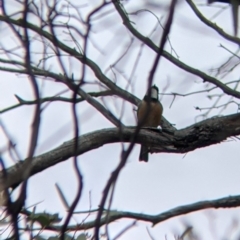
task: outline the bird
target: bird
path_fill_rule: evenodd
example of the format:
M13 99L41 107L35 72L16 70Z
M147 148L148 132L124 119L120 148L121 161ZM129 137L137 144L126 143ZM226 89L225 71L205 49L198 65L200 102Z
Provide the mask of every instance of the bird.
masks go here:
M162 116L163 111L163 107L159 100L159 90L157 86L153 84L153 86L149 88L143 99L140 103L137 110L137 114L138 124L142 127L155 127L157 128L160 124ZM148 155L149 147L142 145L141 144L141 148L139 157L139 161L149 162L148 161Z
M234 32L235 36L237 36L238 30L238 9L240 4L240 0L208 0L209 5L210 4L214 2L228 3L232 5L232 12L233 18Z

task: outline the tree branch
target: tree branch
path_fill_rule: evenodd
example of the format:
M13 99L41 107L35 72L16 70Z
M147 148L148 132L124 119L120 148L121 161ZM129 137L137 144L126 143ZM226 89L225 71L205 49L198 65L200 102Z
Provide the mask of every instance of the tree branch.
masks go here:
M153 224L153 226L169 219L175 217L186 214L201 210L212 208L218 209L219 208L235 208L240 206L240 194L235 196L231 196L218 199L214 200L210 200L202 201L191 204L180 206L155 215L151 215L147 214L124 211L110 210L107 215L101 218L100 225L102 226L110 223L120 219L126 218L135 219L135 220L149 222ZM69 226L66 231L76 231L90 229L95 227L95 221L90 221L85 223ZM47 226L45 229L56 231L59 231L61 227L55 226ZM29 215L32 213L24 211L23 214L27 214Z
M71 48L66 45L60 41L54 38L50 33L35 25L28 22L27 21L24 25L22 19L16 20L6 16L0 15L0 21L13 24L17 26L24 27L26 26L28 28L49 40L50 42L58 47L65 52L66 52L80 61L80 62L89 66L99 80L115 92L115 94L130 102L134 104L137 104L136 99L136 97L130 93L127 92L119 87L114 83L106 76L102 73L101 69L91 60L85 56L85 57L81 54L74 49L76 48Z
M135 105L138 105L140 100L132 94L126 91L119 87L114 83L105 75L102 72L98 65L87 57L83 57L83 55L59 41L55 39L51 34L43 30L35 25L26 22L25 25L26 26L43 37L44 37L54 44L55 44L64 51L68 53L72 56L76 58L91 68L97 78L114 92L118 96L127 101ZM34 74L41 76L45 76L51 77L55 79L63 79L63 75L59 74L56 74L52 72L33 67ZM22 19L16 20L12 19L6 16L0 15L0 21L2 21L23 27ZM28 73L24 70L8 68L1 67L0 70L5 71L26 74ZM162 120L162 124L163 128L167 128L169 129L176 130L163 116ZM12 61L18 65L22 65L22 63L18 61ZM9 60L5 60L6 63L9 63ZM4 60L0 59L0 62Z
M189 66L174 57L166 51L163 51L162 56L164 57L177 66L182 69L199 77L203 79L204 82L208 82L218 87L225 93L229 95L233 96L237 98L240 98L240 92L234 90L227 86L226 85L215 78L210 76L203 72L199 70ZM147 37L146 37L136 30L132 25L130 20L120 5L121 4L117 1L113 1L113 3L116 9L121 17L123 21L123 23L130 32L137 38L141 41L143 42L154 51L157 53L160 49L154 44L152 40Z
M238 37L234 37L234 36L228 34L224 31L214 23L204 17L193 2L192 0L186 0L186 1L189 5L196 15L203 23L211 28L220 34L223 38L227 39L227 40L237 44L238 46L240 43L240 39Z
M196 149L219 143L225 140L229 137L240 135L240 113L236 114L220 117L214 117L195 124L186 128L174 132L168 131L159 132L159 129L142 129L136 138L136 143L151 146L151 152L181 153L185 153ZM78 140L78 145L76 154L80 155L84 153L100 147L106 144L121 142L131 142L135 132L135 127L123 127L120 136L118 128L105 129L96 131L80 136ZM48 152L33 158L31 169L31 176L40 172L54 165L66 160L74 155L73 147L76 139L73 139ZM5 175L1 171L0 178L0 191L1 191L8 187L13 187L21 183L23 179L22 173L25 167L25 162L20 162L20 163L6 170L7 174Z
M37 103L37 101L35 100L25 100L20 97L17 95L15 95L15 96L19 102L19 103L1 110L0 109L0 114L24 105L33 105ZM60 101L69 103L73 103L73 99L71 98L62 97L58 96L53 96L55 97L49 97L41 98L38 100L42 103L49 102ZM113 94L114 93L110 90L104 90L106 91L96 92L88 92L89 95L93 97L112 96ZM85 99L80 97L76 99L76 103L79 103L85 101Z

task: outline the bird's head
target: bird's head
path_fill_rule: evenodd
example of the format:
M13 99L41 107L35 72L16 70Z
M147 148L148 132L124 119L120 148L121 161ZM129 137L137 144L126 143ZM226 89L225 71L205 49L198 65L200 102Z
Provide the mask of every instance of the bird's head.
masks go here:
M159 90L157 86L155 85L153 85L153 86L149 88L145 96L148 98L150 97L150 99L154 99L158 100Z

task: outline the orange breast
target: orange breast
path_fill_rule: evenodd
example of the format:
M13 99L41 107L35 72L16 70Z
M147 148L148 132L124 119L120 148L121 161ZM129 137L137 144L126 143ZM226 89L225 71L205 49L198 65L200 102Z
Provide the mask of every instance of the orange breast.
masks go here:
M152 102L148 103L144 101L142 101L139 106L137 112L138 122L142 124L142 126L153 127L158 127L160 124L161 119L163 110L162 104L159 102Z

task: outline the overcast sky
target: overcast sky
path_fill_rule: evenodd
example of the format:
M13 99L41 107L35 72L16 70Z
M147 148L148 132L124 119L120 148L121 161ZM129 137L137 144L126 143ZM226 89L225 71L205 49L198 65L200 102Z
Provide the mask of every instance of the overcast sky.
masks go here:
M112 209L151 214L157 214L175 207L203 200L210 200L238 194L240 189L239 160L239 142L231 138L228 141L190 152L186 154L167 154L163 153L150 155L148 163L138 162L140 146L136 145L118 179L113 200ZM198 19L185 1L180 1L176 10L170 36L171 45L182 62L209 74L212 68L218 67L231 56L220 44L234 53L238 46L225 40ZM162 57L153 81L163 93L160 97L164 108L163 116L179 130L203 119L200 115L207 111L197 111L195 107L210 107L214 100L209 100L206 93L176 98L172 105L173 96L165 94L175 92L183 94L204 89L207 85L203 84L202 80L180 69ZM228 210L219 210L211 209L168 220L151 228L151 224L139 222L122 236L122 240L139 239L150 239L146 229L147 226L155 239L174 239L174 234L180 234L184 231L186 224L191 224L202 239L236 239L237 230L230 231L233 221L239 222L239 208ZM70 159L32 177L29 184L27 206L42 201L37 207L37 211L60 212L61 217L67 216L65 210L58 196L54 184L58 183L71 204L77 190L77 182L73 166L73 160ZM121 144L110 144L79 156L80 167L84 177L84 191L76 211L90 210L89 193L91 191L91 208L96 209L100 202L102 191L111 173L119 162L122 148ZM99 65L104 73L129 45L132 35L125 28L117 13L110 13L94 22L91 39L98 47L100 51L90 43L87 56ZM42 114L39 140L36 155L53 149L74 136L71 105L67 103L54 102L46 106ZM23 106L0 115L23 160L27 156L34 106ZM31 100L33 96L32 88L27 77L12 73L0 72L0 110L16 104L15 94L26 100ZM154 61L155 53L146 46L142 51L136 71L132 79L131 87L127 89L141 99L145 94L149 72ZM80 135L101 129L114 126L85 102L78 105ZM135 39L130 50L116 67L123 72L115 70L115 76L110 70L105 73L119 86L125 89L128 84L124 76L129 78L139 52L140 42ZM123 108L123 123L127 125L136 125L135 106L114 97L105 97L103 103L119 117ZM136 27L142 34L149 35L156 24L156 18L148 12L144 12L130 16ZM67 88L63 85L43 78L39 83L42 97L57 94ZM228 33L233 34L231 10L229 6L212 20L220 26ZM1 23L1 44L9 49L17 44L12 33L5 24ZM205 1L195 1L202 13L209 19L224 5L218 4L207 6ZM79 77L81 67L77 61L67 58L63 60L70 76ZM111 238L134 220L123 220L110 224L109 228ZM130 12L146 8L143 1L129 1L125 7ZM151 7L164 25L164 20L167 16L163 6L169 1L161 1L161 8ZM81 14L85 15L100 2L91 0L87 7L81 9ZM239 75L236 69L221 80L226 82L238 79ZM235 104L231 104L220 114L225 115L236 113L238 108ZM50 69L59 73L60 69L53 58L47 62ZM59 31L59 38L72 47L76 47L64 33ZM0 131L0 150L7 146L7 141L2 131ZM158 44L162 30L158 27L151 37ZM11 0L8 6L8 12L15 11L18 7L16 2ZM32 45L32 51L41 53L41 44L37 42ZM89 84L84 87L87 91L98 91L99 87ZM13 164L7 153L2 153L8 167ZM95 78L91 71L87 71L88 82L96 82ZM210 112L208 117L219 115L219 108ZM228 101L227 95L220 100L219 105ZM40 56L35 54L32 59L37 62ZM61 96L72 96L68 91ZM170 46L168 42L165 48L170 52ZM218 90L210 93L215 94L222 92ZM106 10L114 9L111 4ZM0 58L8 58L3 53Z

